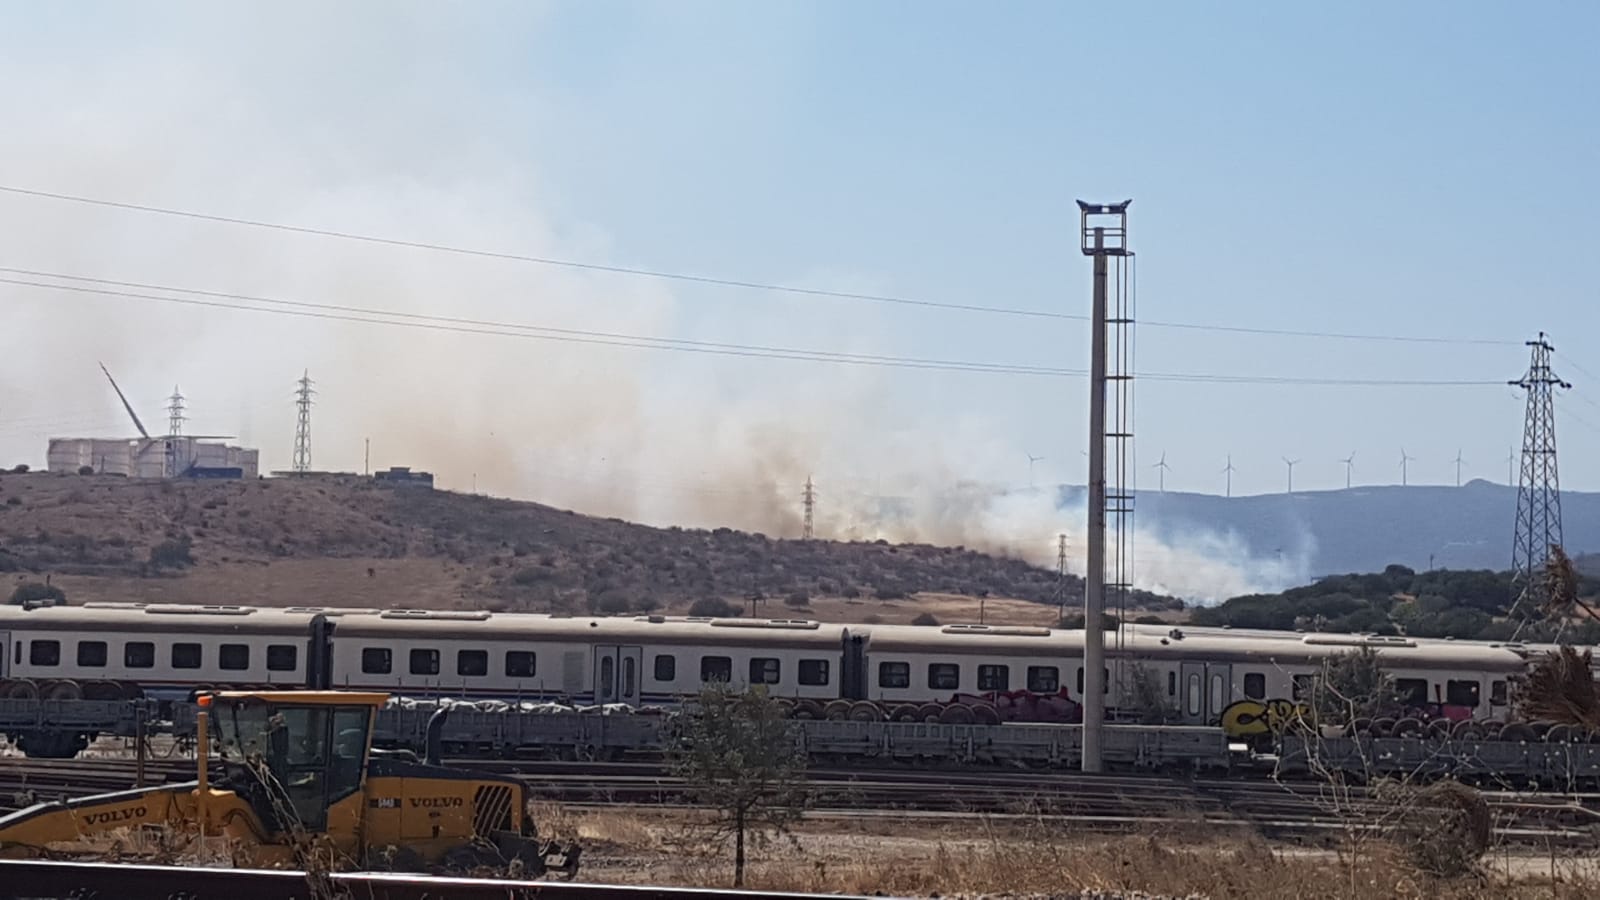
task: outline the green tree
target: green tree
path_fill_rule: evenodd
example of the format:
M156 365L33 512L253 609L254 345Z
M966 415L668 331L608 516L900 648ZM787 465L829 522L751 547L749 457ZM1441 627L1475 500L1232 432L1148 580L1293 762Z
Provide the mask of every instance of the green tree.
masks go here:
M1313 704L1319 721L1330 723L1343 723L1357 719L1377 716L1398 707L1398 699L1391 677L1383 671L1379 657L1372 647L1361 647L1325 660L1313 691Z
M10 598L9 603L13 605L19 605L47 600L53 600L57 603L63 604L67 601L64 591L59 587L49 584L34 582L24 582L15 589Z
M805 805L805 752L781 706L760 685L741 690L716 681L703 688L695 705L677 718L667 753L670 770L684 781L695 799L714 814L702 824L708 838L719 841L734 840L734 886L743 887L747 836L760 847L774 834L783 834L799 817Z

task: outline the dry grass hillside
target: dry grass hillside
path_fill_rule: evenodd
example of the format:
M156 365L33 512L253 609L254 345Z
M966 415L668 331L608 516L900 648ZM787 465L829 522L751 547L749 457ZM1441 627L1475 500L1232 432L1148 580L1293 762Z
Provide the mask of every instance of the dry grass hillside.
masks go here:
M13 584L46 579L66 591L69 601L114 600L489 608L499 610L620 612L657 610L680 612L715 599L773 615L808 615L838 620L908 621L925 612L953 619L975 619L981 598L988 620L1051 621L1058 580L1050 570L961 548L775 539L731 530L659 529L527 503L427 490L384 487L354 476L246 481L137 481L108 476L0 474L0 573ZM1080 602L1081 582L1068 578L1068 603Z

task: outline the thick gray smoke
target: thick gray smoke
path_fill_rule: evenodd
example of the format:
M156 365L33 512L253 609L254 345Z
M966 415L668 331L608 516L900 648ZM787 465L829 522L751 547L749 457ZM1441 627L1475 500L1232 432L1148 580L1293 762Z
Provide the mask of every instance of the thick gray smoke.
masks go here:
M368 440L374 466L407 465L436 472L442 485L663 525L730 526L780 536L799 535L801 484L815 476L821 536L960 544L1054 565L1057 533L1070 535L1074 571L1081 571L1082 512L1057 510L1049 493L1005 491L1023 456L1003 418L948 407L940 380L984 377L661 352L473 331L505 329L356 323L304 308L134 288L111 289L191 300L181 303L4 285L6 351L0 359L0 460L41 463L47 436L127 434L131 429L95 364L105 360L148 420L164 423L161 402L177 381L190 398L190 432L232 434L261 449L263 468L286 468L291 451L293 381L307 368L319 389L311 436L315 468L359 471ZM596 225L550 215L529 141L485 131L527 98L482 99L449 65L464 49L430 23L321 12L294 21L206 9L175 29L184 53L149 45L60 54L29 51L26 34L0 41L0 95L16 123L0 147L3 180L48 190L560 258L627 262ZM278 299L627 334L703 337L710 326L696 296L661 282L114 210L7 194L0 197L0 265ZM1139 586L1210 599L1280 584L1288 573L1258 562L1225 537L1198 535L1177 545L1139 538ZM808 307L803 325L782 300L760 308L770 342L882 353L873 310ZM397 83L384 59L403 50L412 79ZM827 273L833 287L870 284L861 273ZM305 51L287 66L277 53L291 44ZM723 340L752 337L729 325L715 332ZM277 309L274 313L216 308L218 303ZM505 26L538 28L537 13Z

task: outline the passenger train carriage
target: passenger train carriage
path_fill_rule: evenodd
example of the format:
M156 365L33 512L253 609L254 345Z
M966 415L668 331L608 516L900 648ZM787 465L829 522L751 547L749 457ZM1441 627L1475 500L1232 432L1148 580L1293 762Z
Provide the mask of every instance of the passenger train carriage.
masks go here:
M399 695L551 700L582 704L672 704L712 681L768 685L774 693L815 709L837 701L871 701L882 711L963 697L1081 697L1083 631L1034 627L983 625L911 626L830 624L790 619L603 617L451 611L89 603L71 607L0 607L0 697L185 699L199 688L262 686L385 690ZM1228 710L1301 699L1325 660L1363 645L1374 648L1409 706L1452 719L1505 719L1511 679L1526 669L1528 649L1515 645L1390 637L1131 625L1107 633L1107 706L1115 717L1136 715L1135 666L1183 724L1216 725Z

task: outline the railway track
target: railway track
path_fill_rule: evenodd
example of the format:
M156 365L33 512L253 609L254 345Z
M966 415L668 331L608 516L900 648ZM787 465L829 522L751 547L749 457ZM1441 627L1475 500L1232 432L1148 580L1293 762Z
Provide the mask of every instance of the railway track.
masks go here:
M1333 789L1328 784L1129 776L1087 776L1079 773L956 771L818 768L808 772L809 816L847 819L888 818L953 819L978 815L1003 820L1033 820L1079 829L1111 832L1156 827L1255 833L1274 838L1317 841L1381 822L1392 806L1362 787ZM658 808L689 807L688 788L654 763L568 763L539 761L455 760L451 766L515 775L527 782L536 798L579 807L651 806ZM1506 791L1485 791L1499 841L1518 844L1593 845L1600 836L1600 794L1524 794ZM132 787L136 782L137 763L125 759L16 760L0 768L0 809ZM194 778L193 761L162 760L145 762L145 785L183 782Z

